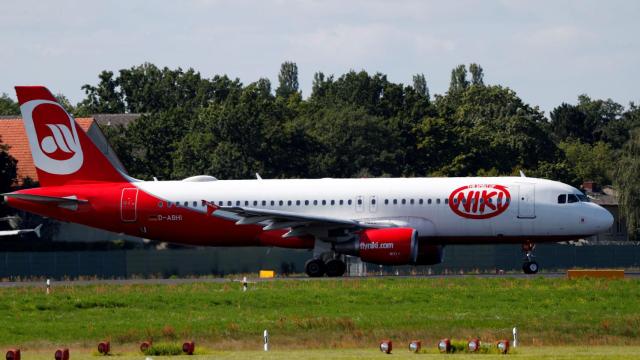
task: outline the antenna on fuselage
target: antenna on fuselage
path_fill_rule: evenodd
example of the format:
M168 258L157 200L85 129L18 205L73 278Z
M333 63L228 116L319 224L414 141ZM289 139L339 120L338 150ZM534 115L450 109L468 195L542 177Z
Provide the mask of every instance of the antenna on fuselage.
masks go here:
M521 177L526 178L526 176L522 170L519 170L520 176Z
M262 180L262 178L259 173L255 173L257 181L258 180Z

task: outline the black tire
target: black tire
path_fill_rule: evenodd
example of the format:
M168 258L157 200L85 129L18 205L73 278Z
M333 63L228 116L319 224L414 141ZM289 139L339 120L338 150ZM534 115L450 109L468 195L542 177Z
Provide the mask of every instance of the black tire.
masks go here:
M305 270L306 274L310 277L321 277L325 274L325 270L326 271L324 262L320 259L311 259L306 262L305 266Z
M327 277L338 277L343 276L346 270L346 264L341 260L337 259L333 259L328 261L325 265Z
M533 261L529 262L525 262L523 265L523 270L525 274L536 274L539 270L539 266L537 262Z

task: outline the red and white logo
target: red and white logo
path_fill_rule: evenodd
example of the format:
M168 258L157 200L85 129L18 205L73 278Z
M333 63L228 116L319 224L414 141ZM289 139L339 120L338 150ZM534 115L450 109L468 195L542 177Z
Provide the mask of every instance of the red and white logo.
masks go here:
M83 155L74 120L60 105L55 102L47 100L33 100L25 103L21 106L25 128L28 135L29 143L33 158L36 167L48 173L60 175L72 174L81 168L83 161Z
M511 195L505 186L492 184L477 184L464 186L457 189L452 192L449 197L449 206L453 212L462 217L470 219L487 219L498 215L504 212L508 207L511 201Z

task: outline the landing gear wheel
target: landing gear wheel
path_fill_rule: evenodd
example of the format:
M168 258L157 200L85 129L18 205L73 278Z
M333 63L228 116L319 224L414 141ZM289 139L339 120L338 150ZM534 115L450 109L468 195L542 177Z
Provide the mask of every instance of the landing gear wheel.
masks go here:
M328 277L338 277L343 276L346 270L346 265L342 260L338 259L330 259L325 265L326 269L326 273Z
M305 264L305 270L306 274L310 277L322 277L325 273L325 266L324 262L320 259L309 259Z
M539 267L538 263L534 261L529 261L531 262L525 262L523 265L523 270L525 274L535 274L538 272L539 268Z

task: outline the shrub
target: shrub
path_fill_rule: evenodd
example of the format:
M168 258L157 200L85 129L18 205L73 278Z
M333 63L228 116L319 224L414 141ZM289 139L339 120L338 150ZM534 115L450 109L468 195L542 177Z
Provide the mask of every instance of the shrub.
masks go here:
M160 356L181 355L182 353L182 346L178 344L172 343L158 343L150 346L144 353L145 355L150 356Z

